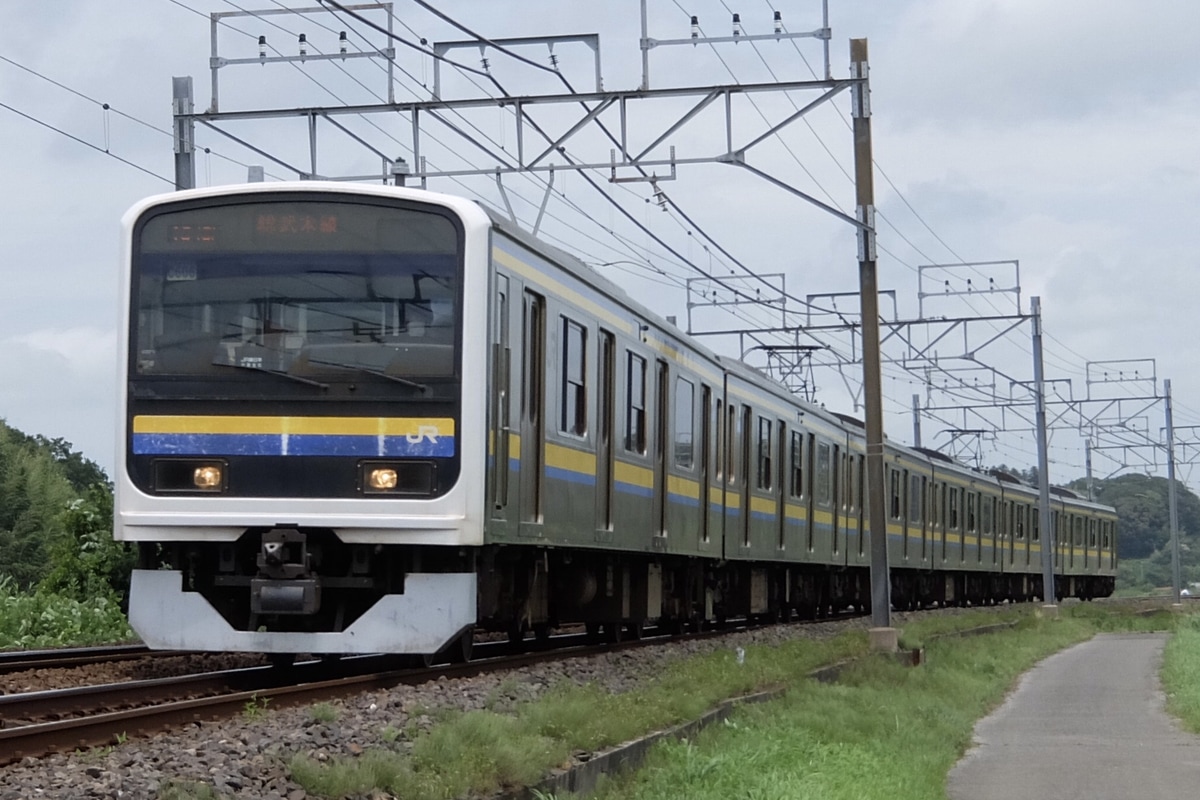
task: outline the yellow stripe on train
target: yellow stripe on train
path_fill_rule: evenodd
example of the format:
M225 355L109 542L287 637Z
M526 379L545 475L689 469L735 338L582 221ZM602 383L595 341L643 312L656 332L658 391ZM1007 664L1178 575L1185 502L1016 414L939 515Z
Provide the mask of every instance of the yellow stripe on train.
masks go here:
M140 434L191 434L324 435L376 436L454 436L455 424L453 418L312 417L165 415L138 415L133 418L133 432Z

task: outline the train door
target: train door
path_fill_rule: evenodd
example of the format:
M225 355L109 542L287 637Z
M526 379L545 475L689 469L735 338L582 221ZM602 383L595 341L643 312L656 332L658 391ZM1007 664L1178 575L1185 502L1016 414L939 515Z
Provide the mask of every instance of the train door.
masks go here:
M831 538L832 544L832 550L835 555L845 552L849 556L850 544L843 526L844 520L841 507L843 494L844 472L841 468L842 460L844 456L842 447L833 444L829 469L830 473Z
M660 360L656 362L655 423L653 466L654 471L652 505L652 518L656 534L662 536L667 535L667 442L669 419L669 398L668 367L665 361Z
M709 385L703 383L701 393L701 425L700 448L696 456L699 472L700 516L699 541L706 545L710 539L710 523L709 519L711 472L709 459L712 448L712 391Z
M774 482L776 496L777 549L781 551L785 549L787 524L786 506L788 466L786 447L788 440L788 432L785 421L781 419L776 421L778 426L778 436L776 440L776 462L778 473Z
M920 561L924 563L927 557L926 545L928 524L928 516L925 506L927 491L926 486L927 478L913 473L910 477L909 498L909 521L914 529L914 534L920 538L919 553L914 546L914 555L918 556Z
M751 471L752 411L750 406L743 404L741 408L741 422L739 430L740 440L740 461L739 478L741 542L743 547L749 547L751 543L750 531L751 527L750 513L751 503L751 483L749 478Z
M509 330L509 278L504 275L497 275L494 301L491 362L492 370L490 475L489 473L492 519L507 522L509 515L509 503L510 437L512 425L510 415L511 352Z
M598 416L596 450L596 505L595 514L597 530L607 533L613 530L613 483L614 461L613 434L615 423L616 379L616 352L615 337L611 332L601 329L599 334L598 379Z
M522 334L523 356L520 434L520 520L524 523L540 523L542 510L543 441L544 435L545 305L544 297L526 290L523 300L523 323Z

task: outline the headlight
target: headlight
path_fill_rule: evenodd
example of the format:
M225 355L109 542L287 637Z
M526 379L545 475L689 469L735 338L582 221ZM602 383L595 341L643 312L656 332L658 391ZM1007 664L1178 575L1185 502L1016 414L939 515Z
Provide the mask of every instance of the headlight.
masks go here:
M421 461L373 461L359 463L359 487L364 495L386 495L416 497L433 495L436 470L433 462Z
M212 491L221 487L223 480L223 471L220 465L203 465L205 466L196 467L193 473L193 481L196 488L205 491Z
M396 489L398 482L398 476L395 469L386 467L376 467L369 469L367 477L367 486L371 489L377 491L386 491Z
M227 465L224 461L208 459L167 458L154 460L152 465L154 489L159 492L176 493L222 493L226 491L228 478Z

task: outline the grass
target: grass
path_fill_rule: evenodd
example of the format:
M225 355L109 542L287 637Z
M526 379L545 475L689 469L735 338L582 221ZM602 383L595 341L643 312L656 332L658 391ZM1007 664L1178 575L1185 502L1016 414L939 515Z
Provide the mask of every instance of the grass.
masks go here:
M1102 630L1162 630L1176 623L1169 611L1146 619L1122 610L1083 605L1063 609L1062 618L1053 622L1028 613L1012 630L977 637L933 640L927 643L927 664L920 669L904 668L891 659L875 656L854 663L833 686L806 681L793 684L783 699L770 705L742 708L723 726L703 732L694 742L665 742L656 747L641 771L609 782L596 797L602 800L642 800L652 798L787 798L923 800L945 796L946 775L970 744L975 722L1000 703L1020 674L1045 657ZM1196 628L1196 649L1200 656L1200 627Z
M326 702L321 702L310 707L309 712L311 718L316 722L324 724L330 724L334 722L338 719L339 713L336 707L330 703Z
M1194 733L1200 733L1200 617L1191 614L1183 618L1175 634L1165 648L1161 677L1167 700L1167 710L1179 719L1184 728Z
M1000 699L1019 674L1042 657L1088 637L1106 625L1122 628L1155 624L1117 612L1065 611L1060 621L1043 620L1030 608L1010 612L940 617L908 625L903 639L925 643L930 666L917 670L901 667L887 657L867 657L867 641L861 630L825 641L799 640L777 647L747 647L745 664L737 665L733 651L721 651L675 664L647 685L627 694L611 695L594 686L561 685L508 714L487 710L443 717L427 736L406 732L413 743L408 754L395 753L396 729L383 728L378 746L358 757L319 762L300 755L289 761L292 777L314 797L348 797L380 791L415 800L441 800L531 783L578 751L595 751L695 717L727 699L770 687L790 687L783 700L740 710L730 723L691 742L660 746L654 766L610 790L610 798L695 797L883 797L898 799L939 797L946 772L969 742L974 722ZM814 668L851 658L862 659L833 686L818 685L806 678ZM1016 623L1010 631L967 639L935 639L940 634L999 621ZM850 763L863 775L890 775L874 796L844 776ZM897 775L909 790L896 795Z
M47 592L35 592L27 593L16 590L10 581L0 579L0 649L28 649L96 644L132 640L133 633L117 602L105 596L97 596L85 602Z

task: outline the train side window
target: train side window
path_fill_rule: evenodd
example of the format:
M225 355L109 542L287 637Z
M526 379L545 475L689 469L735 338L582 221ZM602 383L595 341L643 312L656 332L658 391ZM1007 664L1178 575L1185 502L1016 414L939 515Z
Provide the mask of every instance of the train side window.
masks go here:
M644 454L646 450L646 394L645 390L646 368L646 359L633 353L627 353L627 377L625 447L627 451Z
M981 530L986 535L990 535L994 532L995 502L995 498L991 497L981 497Z
M761 490L770 490L772 486L772 421L760 416L758 420L758 443L757 464L756 487Z
M804 448L804 435L802 431L793 431L791 437L790 470L790 496L795 497L802 497L804 493L804 459L805 455Z
M960 490L956 488L949 489L948 506L948 527L952 530L958 530L960 522L959 519L959 502Z
M1040 510L1035 507L1033 507L1030 514L1031 522L1031 542L1040 542L1040 525L1041 517Z
M560 431L583 437L587 431L586 349L586 328L574 321L563 316L563 328L561 370L562 380L560 402Z
M690 470L694 464L694 429L695 425L694 410L694 386L692 382L683 378L677 378L675 390L674 434L673 449L675 466Z
M815 501L820 505L829 506L832 500L831 492L832 476L832 449L830 444L821 442L817 444L816 463L813 492Z
M1025 539L1027 512L1028 507L1023 505L1016 506L1015 521L1015 539L1022 541Z
M1097 545L1097 521L1091 518L1088 522L1088 546L1094 549Z
M737 460L737 444L740 440L738 436L749 436L749 431L739 431L736 404L730 402L727 406L726 439L727 438L725 454L726 458L725 471L726 479L729 484L735 484L737 479L735 468Z
M901 473L897 470L893 469L889 471L889 496L890 500L889 509L889 516L893 519L901 519Z
M976 492L967 491L967 530L973 532L977 531L977 514L978 496Z
M714 447L714 470L717 481L721 481L724 476L724 449L726 445L724 426L723 403L722 399L717 399L715 408L716 412L715 416L716 420L716 433Z
M920 475L911 474L909 477L909 499L908 518L911 523L920 523L923 518L923 505L924 493L922 483L923 479Z

